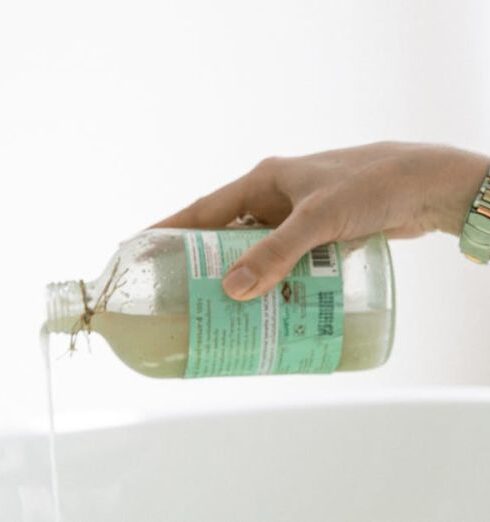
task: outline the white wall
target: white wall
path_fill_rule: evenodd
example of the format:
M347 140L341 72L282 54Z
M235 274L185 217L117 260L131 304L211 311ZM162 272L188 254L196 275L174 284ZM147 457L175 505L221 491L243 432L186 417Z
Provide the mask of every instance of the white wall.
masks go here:
M292 155L383 139L445 142L490 153L490 83L489 2L482 1L412 0L331 1L321 0L249 0L245 2L181 0L128 2L109 0L69 2L4 2L0 7L0 207L2 237L0 278L2 339L0 366L0 418L16 416L16 422L27 422L44 409L42 364L37 343L37 330L43 318L43 287L48 281L97 276L118 241L250 169L259 159L273 154ZM212 402L224 395L284 396L287 390L317 390L319 394L337 386L375 386L387 384L490 384L490 342L488 334L490 275L488 268L475 267L459 256L456 239L434 235L420 240L393 243L399 309L397 337L392 360L385 368L365 374L312 378L211 381L196 383L160 383L165 400L178 409L182 393L190 400Z

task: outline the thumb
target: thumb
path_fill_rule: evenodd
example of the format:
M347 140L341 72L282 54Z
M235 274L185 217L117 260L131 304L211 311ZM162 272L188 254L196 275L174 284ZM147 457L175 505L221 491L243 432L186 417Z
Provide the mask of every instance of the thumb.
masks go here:
M304 206L295 208L285 221L265 238L246 251L241 257L231 268L223 280L223 289L231 298L242 301L248 300L264 294L273 288L276 284L287 276L294 266L307 251L323 242L326 231L324 213L322 220L315 209L308 209Z

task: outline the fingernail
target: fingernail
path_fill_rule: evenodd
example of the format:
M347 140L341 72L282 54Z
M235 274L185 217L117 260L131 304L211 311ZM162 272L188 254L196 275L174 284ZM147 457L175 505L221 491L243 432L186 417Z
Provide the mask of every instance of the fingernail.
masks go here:
M239 297L246 293L257 281L256 275L246 266L243 266L234 270L227 274L223 281L223 287L227 294L233 297Z

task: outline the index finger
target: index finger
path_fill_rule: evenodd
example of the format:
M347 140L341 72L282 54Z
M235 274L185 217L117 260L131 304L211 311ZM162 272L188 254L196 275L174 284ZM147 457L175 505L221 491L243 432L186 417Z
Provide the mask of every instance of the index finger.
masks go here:
M224 186L212 193L197 200L187 207L151 226L150 228L170 227L175 228L208 228L221 227L226 225L232 221L238 216L246 211L245 206L245 201L246 193L244 187L244 178L242 177Z

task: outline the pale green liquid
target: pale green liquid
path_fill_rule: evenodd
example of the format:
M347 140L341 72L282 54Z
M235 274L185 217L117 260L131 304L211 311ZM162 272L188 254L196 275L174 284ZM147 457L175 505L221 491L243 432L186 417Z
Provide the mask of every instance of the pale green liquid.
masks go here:
M49 331L46 323L40 330L40 344L45 363L47 400L48 407L49 429L50 472L51 478L51 486L54 522L62 522L60 508L59 487L58 470L56 454L55 435L54 408L53 399L51 363L49 345Z
M188 316L183 314L146 316L105 312L94 316L92 322L92 329L104 337L118 357L131 368L147 376L173 378L184 377L188 358ZM344 322L344 337L341 361L337 370L360 370L376 367L384 363L387 357L388 335L391 315L389 311L372 311L368 312L346 314ZM67 319L68 324L73 325L77 318Z

